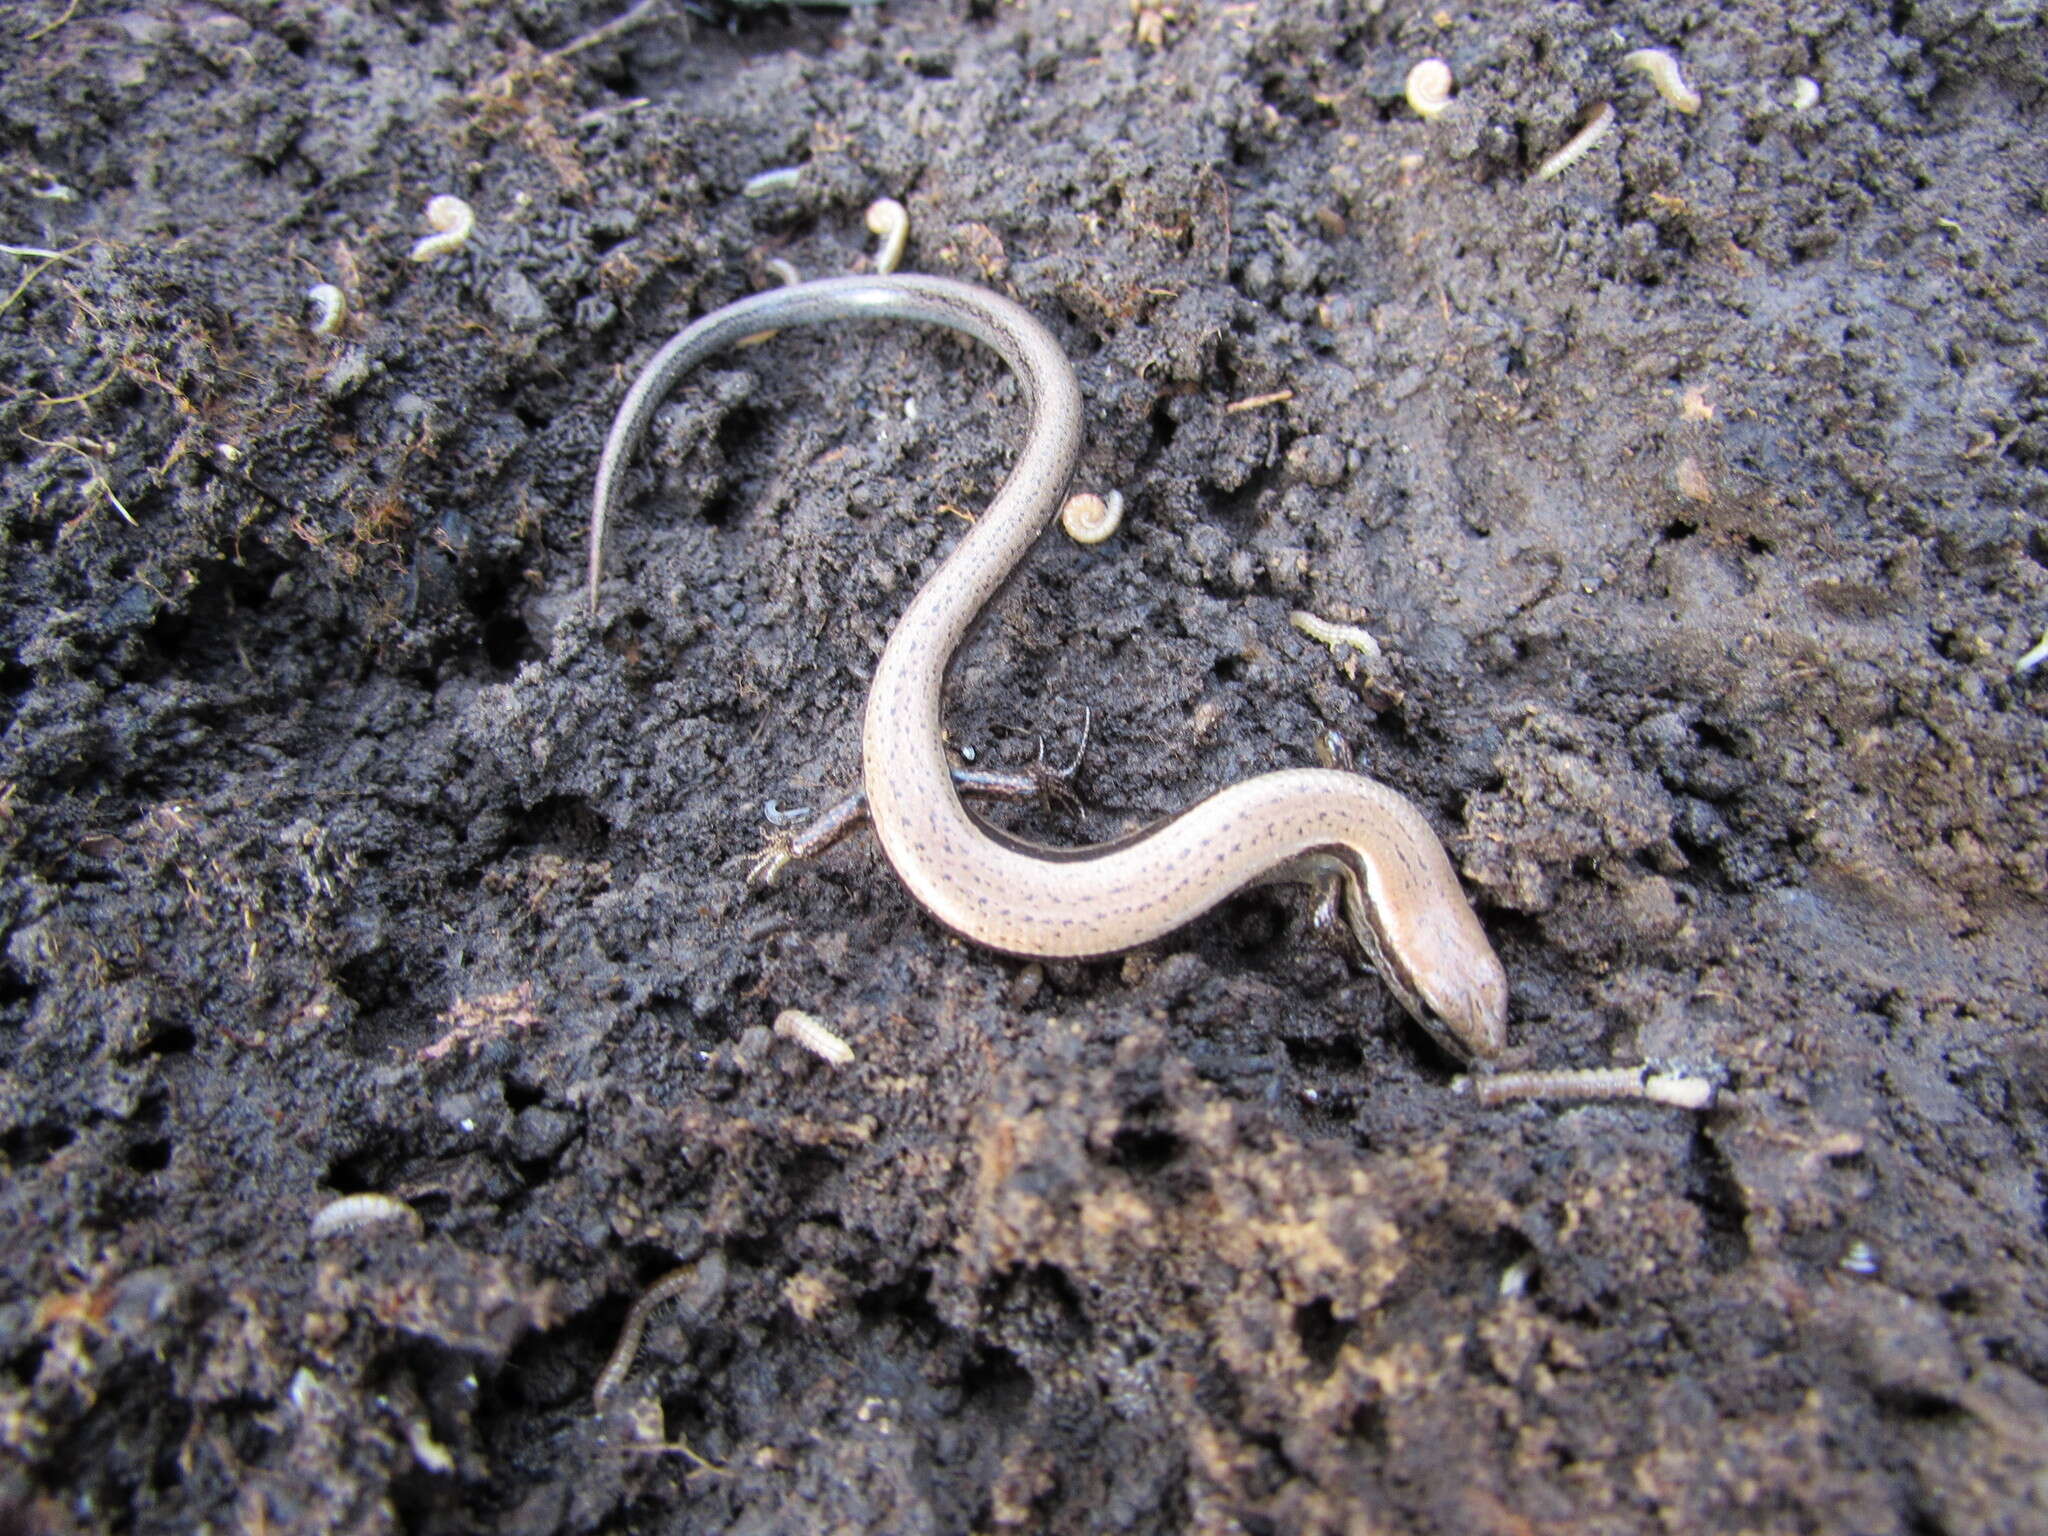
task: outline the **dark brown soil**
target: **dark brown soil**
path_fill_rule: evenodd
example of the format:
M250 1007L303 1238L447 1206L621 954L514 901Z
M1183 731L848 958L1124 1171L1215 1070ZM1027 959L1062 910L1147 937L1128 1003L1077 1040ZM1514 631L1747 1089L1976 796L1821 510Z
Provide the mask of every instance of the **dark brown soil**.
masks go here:
M2035 3L1430 6L1209 0L919 3L828 13L671 1L582 49L619 0L18 0L0 15L0 240L0 298L0 1160L0 1530L27 1531L2039 1532L2048 1529L2048 673L2014 670L2048 618L2048 21ZM1126 531L1093 550L1047 540L955 670L951 739L998 766L1072 752L1092 715L1079 807L1023 815L1032 836L1083 843L1141 824L1340 732L1443 830L1513 979L1512 1065L1677 1064L1726 1074L1721 1108L1478 1106L1374 980L1316 938L1297 892L1253 892L1150 953L1044 966L989 955L938 930L863 840L750 893L764 801L818 803L856 780L863 685L898 611L1008 466L1021 401L987 353L903 327L786 337L705 370L659 421L617 539L599 619L579 606L585 508L600 441L632 369L688 318L764 284L773 257L828 275L866 262L865 205L887 193L912 210L911 265L1009 291L1061 336L1089 397L1085 483L1124 490ZM628 1380L601 1408L591 1390L637 1294L683 1270ZM474 203L476 234L453 256L407 259L433 194ZM1387 663L1351 668L1289 626L1291 609L1365 625ZM1620 58L1649 43L1676 49L1705 106L1682 116ZM766 1029L788 1007L825 1017L859 1052L836 1071ZM1407 67L1435 53L1456 72L1456 105L1426 124L1401 99ZM418 1213L315 1241L314 1213L366 1192ZM1605 100L1615 130L1553 182L1530 175ZM315 338L302 292L326 281L348 294L341 334ZM745 198L748 177L800 165L795 190Z

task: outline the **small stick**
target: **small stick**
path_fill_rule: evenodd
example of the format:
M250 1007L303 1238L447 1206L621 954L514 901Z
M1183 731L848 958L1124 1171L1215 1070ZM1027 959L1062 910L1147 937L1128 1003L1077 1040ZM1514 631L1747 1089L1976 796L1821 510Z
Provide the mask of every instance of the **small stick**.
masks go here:
M1293 390L1288 388L1268 393L1243 398L1225 405L1224 410L1226 414L1236 414L1258 409L1271 405L1285 403L1293 399Z
M665 0L641 0L638 4L619 16L555 50L548 57L554 60L565 59L593 47L598 46L652 19L665 9Z
M37 41L62 27L69 22L78 8L80 0L70 0L64 10L56 19L29 33L24 40L31 43Z

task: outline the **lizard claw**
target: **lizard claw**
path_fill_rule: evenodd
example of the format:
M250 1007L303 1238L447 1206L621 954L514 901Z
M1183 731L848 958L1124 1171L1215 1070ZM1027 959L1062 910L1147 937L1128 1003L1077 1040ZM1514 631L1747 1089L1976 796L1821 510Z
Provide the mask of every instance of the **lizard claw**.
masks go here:
M773 885L783 870L795 860L794 839L787 833L778 832L770 835L765 845L755 856L747 876L747 884L751 887L765 888Z

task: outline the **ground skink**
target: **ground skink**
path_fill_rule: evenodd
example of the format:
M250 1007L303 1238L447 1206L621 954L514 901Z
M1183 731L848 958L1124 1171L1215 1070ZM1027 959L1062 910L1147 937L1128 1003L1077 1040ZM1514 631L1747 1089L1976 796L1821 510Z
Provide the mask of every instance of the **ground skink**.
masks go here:
M949 661L976 616L1061 508L1081 443L1082 407L1077 379L1055 339L1025 310L993 292L937 276L893 275L820 280L770 290L719 309L677 333L644 368L619 409L604 450L592 503L588 596L595 612L605 536L626 464L658 405L680 377L703 359L765 331L864 320L903 320L953 329L992 347L1020 380L1029 401L1023 453L991 504L914 598L886 646L868 693L863 734L864 782L872 822L885 854L913 896L947 927L987 947L1029 957L1087 957L1127 950L1168 934L1250 884L1338 875L1349 927L1389 988L1414 1017L1460 1057L1490 1058L1505 1046L1506 976L1426 818L1400 793L1363 775L1321 768L1266 773L1225 788L1172 819L1113 843L1067 850L1043 848L1003 834L970 814L956 794L941 739L942 686Z

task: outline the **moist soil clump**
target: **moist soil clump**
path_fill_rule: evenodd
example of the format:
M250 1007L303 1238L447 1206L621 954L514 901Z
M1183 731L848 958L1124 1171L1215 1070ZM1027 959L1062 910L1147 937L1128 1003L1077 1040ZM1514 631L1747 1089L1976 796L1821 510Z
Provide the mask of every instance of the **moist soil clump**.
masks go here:
M2018 665L2048 624L2048 25L2030 5L1543 5L894 3L835 12L737 4L24 1L0 37L0 1526L21 1531L1993 1532L2048 1528L2048 1251L2040 1161L2048 1102L2048 672ZM984 348L905 325L793 333L720 357L678 387L638 455L594 616L580 596L587 500L604 432L634 370L688 319L777 280L868 270L865 206L885 195L911 211L907 265L1009 293L1060 338L1087 397L1082 488L1123 493L1123 531L1093 548L1044 538L953 668L949 744L998 769L1082 756L1070 799L989 812L1022 837L1069 846L1120 836L1339 736L1441 831L1512 981L1509 1069L1654 1064L1718 1076L1714 1108L1475 1102L1450 1090L1459 1069L1285 886L1252 891L1144 952L1078 964L997 957L937 928L863 837L750 889L767 804L823 806L857 781L863 688L897 615L1007 472L1029 402ZM815 1015L855 1052L836 1066L771 1027L788 1008ZM1687 114L1624 57L1665 47L1702 100ZM459 247L412 260L440 195L475 209ZM1402 84L1422 58L1450 66L1450 106L1424 121ZM1533 173L1605 107L1609 130L1553 179ZM1375 647L1319 645L1294 613L1368 630ZM630 1313L645 1338L593 1396Z

